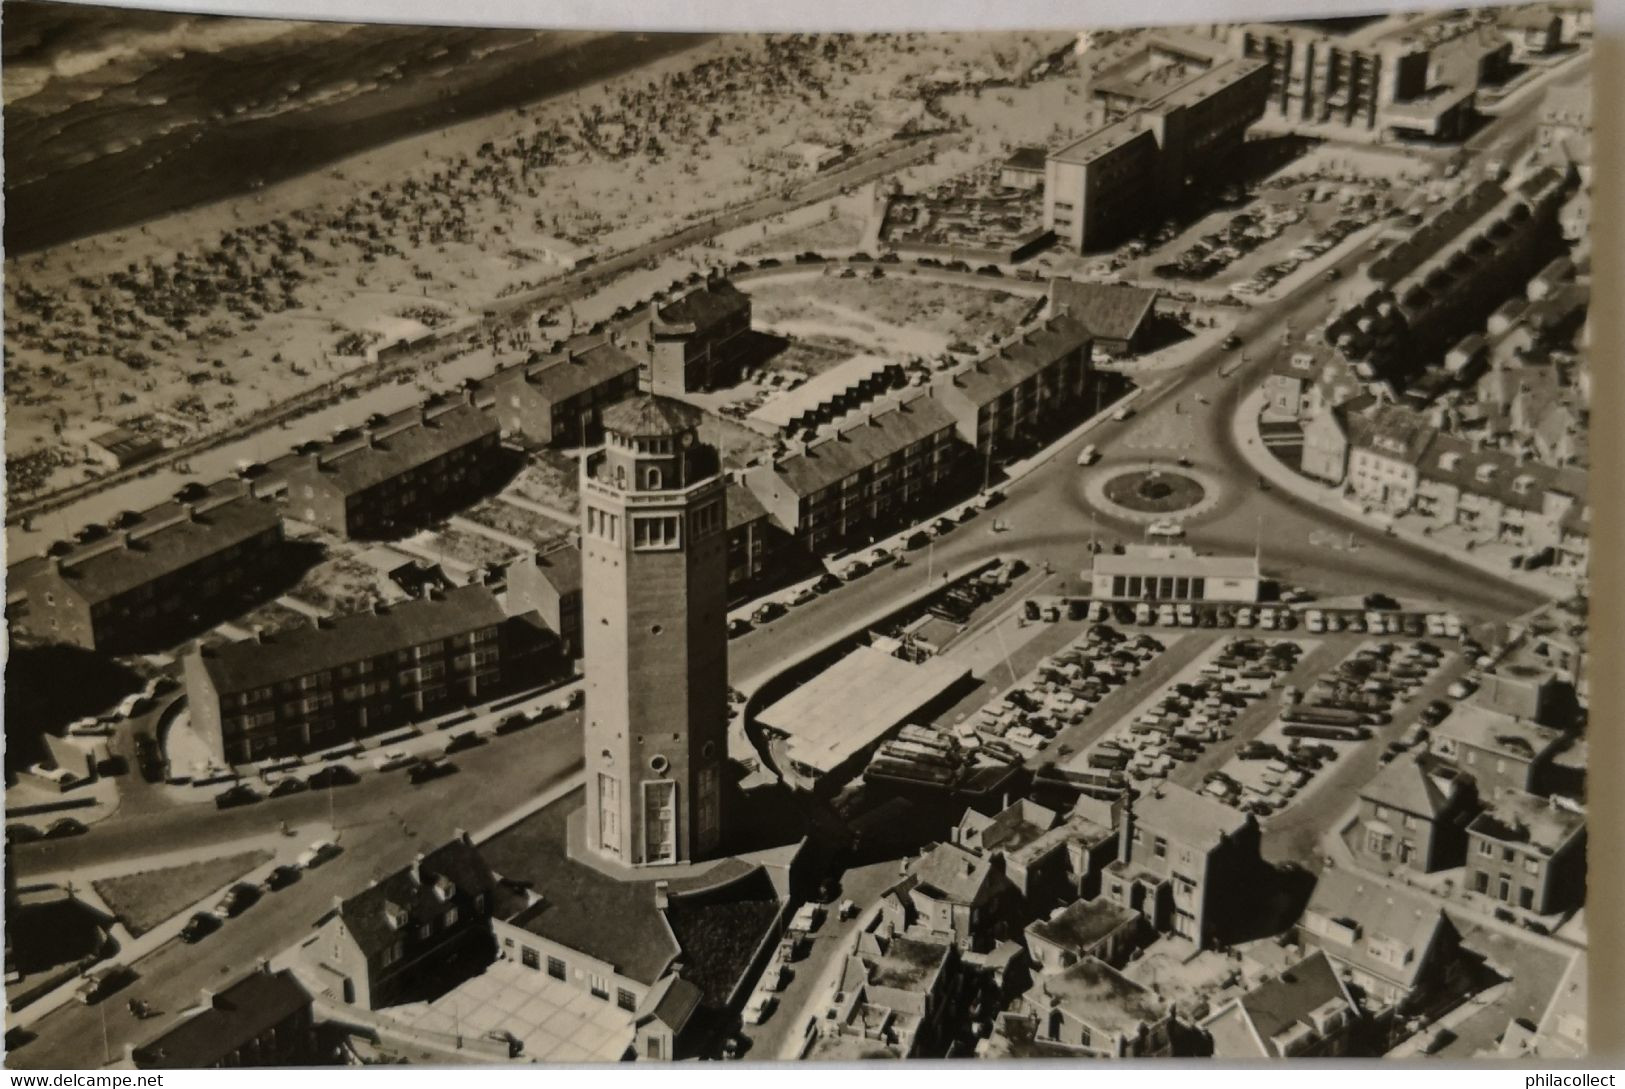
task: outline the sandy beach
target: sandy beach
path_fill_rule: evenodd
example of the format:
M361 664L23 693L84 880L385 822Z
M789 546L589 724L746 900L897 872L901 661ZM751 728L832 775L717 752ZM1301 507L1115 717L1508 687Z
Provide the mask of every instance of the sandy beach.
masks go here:
M14 500L26 500L106 471L86 462L86 440L115 423L136 423L174 444L209 434L306 388L363 366L369 348L478 314L485 304L560 275L572 260L616 252L808 176L800 155L766 150L810 144L850 150L877 145L915 128L965 122L992 135L966 149L969 157L994 153L1020 131L982 127L984 119L1016 119L1022 112L1013 92L943 96L943 87L1017 78L1067 42L1065 34L721 37L556 97L388 143L275 185L6 261L7 467ZM1059 80L1034 89L1059 94ZM952 118L934 116L940 99Z

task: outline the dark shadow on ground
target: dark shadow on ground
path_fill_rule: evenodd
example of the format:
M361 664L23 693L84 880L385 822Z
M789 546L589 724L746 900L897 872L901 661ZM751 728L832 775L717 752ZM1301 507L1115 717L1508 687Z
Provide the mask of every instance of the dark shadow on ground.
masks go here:
M126 696L140 691L145 680L140 674L104 654L62 644L27 646L14 644L5 670L4 725L6 742L5 765L8 779L13 772L50 758L42 735L59 734L75 719L104 712Z

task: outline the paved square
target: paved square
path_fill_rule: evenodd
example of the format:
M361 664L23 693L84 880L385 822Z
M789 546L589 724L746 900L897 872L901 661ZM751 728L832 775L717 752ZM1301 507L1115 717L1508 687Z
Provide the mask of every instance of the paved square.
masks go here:
M460 1030L466 1035L482 1035L503 1029L523 1041L522 1059L546 1062L618 1062L633 1041L633 1014L567 984L511 961L498 961L480 976L466 982L432 1003L417 1003L389 1008L388 1016L414 1027L449 1033Z

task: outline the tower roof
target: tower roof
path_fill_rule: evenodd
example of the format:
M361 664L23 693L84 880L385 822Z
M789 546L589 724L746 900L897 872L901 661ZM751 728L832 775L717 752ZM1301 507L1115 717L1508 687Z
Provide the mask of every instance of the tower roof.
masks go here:
M602 423L606 429L620 434L646 437L673 436L696 430L702 421L703 415L698 409L673 399L647 394L640 394L615 403L603 410Z

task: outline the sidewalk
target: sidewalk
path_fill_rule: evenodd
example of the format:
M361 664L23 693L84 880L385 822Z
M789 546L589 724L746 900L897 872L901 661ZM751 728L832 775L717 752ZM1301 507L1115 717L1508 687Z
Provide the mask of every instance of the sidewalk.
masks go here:
M1263 441L1259 427L1259 416L1264 395L1260 388L1241 400L1231 424L1235 444L1253 472L1267 480L1271 485L1344 518L1353 517L1339 489L1315 483L1291 469L1270 453ZM1517 570L1485 556L1450 548L1410 527L1396 524L1390 530L1391 536L1461 564L1476 568L1487 575L1555 599L1571 597L1577 588L1574 584L1541 573Z
M97 879L182 865L214 855L215 847L161 853L107 865L30 877L31 883L57 883L72 888L76 896L112 917L112 912L90 885ZM194 913L209 910L221 893L219 887L138 937L132 936L122 921L115 922L108 931L117 952L95 967L102 968L114 963L131 967L180 934ZM336 834L324 824L318 823L293 829L290 835L273 834L233 844L233 850L271 849L274 857L232 883L260 884L275 867L289 864L317 838L333 838ZM78 975L9 1016L9 1026L28 1027L72 1000L82 980Z

